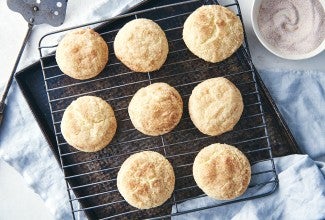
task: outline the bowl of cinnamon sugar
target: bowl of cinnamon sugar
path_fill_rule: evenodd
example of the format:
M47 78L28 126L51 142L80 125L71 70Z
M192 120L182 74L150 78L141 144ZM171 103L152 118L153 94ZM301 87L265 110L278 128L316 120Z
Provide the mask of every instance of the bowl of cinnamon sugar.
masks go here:
M252 23L255 34L264 47L274 54L282 58L293 60L298 60L310 58L317 55L325 50L325 1L323 0L255 0L252 8L251 15Z

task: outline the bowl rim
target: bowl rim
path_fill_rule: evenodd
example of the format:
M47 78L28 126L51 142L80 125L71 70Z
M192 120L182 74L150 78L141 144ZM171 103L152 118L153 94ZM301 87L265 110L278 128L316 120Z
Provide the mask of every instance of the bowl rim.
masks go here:
M263 37L259 29L258 23L257 20L259 14L259 10L261 3L266 0L253 0L253 4L251 8L251 19L253 30L261 44L269 51L275 55L282 58L292 60L298 60L307 59L315 56L319 54L325 50L325 37L323 41L318 47L311 51L307 53L301 54L291 54L293 55L288 54L284 54L279 51L272 45L267 42ZM325 11L325 1L319 1L323 7Z

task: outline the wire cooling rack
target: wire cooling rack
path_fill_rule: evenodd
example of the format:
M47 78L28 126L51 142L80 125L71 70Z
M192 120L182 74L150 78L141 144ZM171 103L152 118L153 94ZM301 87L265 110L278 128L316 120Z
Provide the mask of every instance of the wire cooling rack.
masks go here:
M229 58L219 63L214 64L203 61L192 54L186 47L182 39L182 27L185 20L191 12L203 4L219 4L215 1L209 1L191 0L174 2L170 0L163 1L151 0L158 3L156 7L116 17L112 19L76 27L88 27L92 25L105 24L98 31L108 44L110 52L108 64L101 74L95 78L83 81L73 79L63 74L57 66L54 53L44 55L48 49L56 49L57 43L50 42L74 28L67 29L47 34L41 39L39 48L41 64L60 158L61 166L65 175L73 215L74 219L78 213L85 212L89 219L131 218L136 219L168 217L251 199L268 195L274 191L278 184L278 180L273 161L268 131L268 125L265 120L259 88L256 82L254 69L251 62L246 40L241 48ZM193 199L199 199L205 196L195 183L192 174L192 163L199 150L208 145L216 142L234 145L244 152L249 159L252 166L252 180L246 193L238 199L227 201L216 201L210 205L198 205L194 208L184 208L181 204ZM173 195L166 203L159 207L147 210L139 210L128 205L118 192L116 185L116 176L119 168L126 158L132 154L144 150L152 150L163 154L172 163L176 177L176 183ZM193 88L205 79L222 76L230 80L238 87L242 94L244 102L244 112L239 122L232 131L216 137L205 136L196 129L189 118L187 106L189 96ZM83 95L93 95L101 97L112 105L117 119L118 125L117 133L109 146L98 152L92 153L86 153L78 151L66 143L60 131L61 118L66 107L74 100ZM169 44L170 51L166 62L160 70L145 74L132 72L117 60L113 52L113 40L119 29L127 22L137 18L149 18L158 23L165 31ZM172 132L158 137L152 137L141 134L131 124L127 111L128 104L134 93L142 87L155 82L165 82L176 88L180 93L184 102L184 113L180 123ZM223 6L229 7L241 17L238 1ZM257 168L254 164L263 161L266 165L262 168Z

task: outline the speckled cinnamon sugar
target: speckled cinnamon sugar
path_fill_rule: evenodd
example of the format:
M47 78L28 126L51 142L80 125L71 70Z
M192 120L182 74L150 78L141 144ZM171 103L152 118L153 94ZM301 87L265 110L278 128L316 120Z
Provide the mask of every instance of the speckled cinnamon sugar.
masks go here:
M325 39L325 15L324 8L318 0L264 0L260 7L258 18L258 25L262 35L265 40L281 52L287 54L304 54L310 52L318 47Z

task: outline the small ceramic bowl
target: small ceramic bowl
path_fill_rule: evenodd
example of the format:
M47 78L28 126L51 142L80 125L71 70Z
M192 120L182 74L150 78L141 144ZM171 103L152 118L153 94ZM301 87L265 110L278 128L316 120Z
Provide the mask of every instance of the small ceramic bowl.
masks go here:
M288 54L284 54L276 48L267 42L263 37L259 29L258 22L258 18L260 6L261 4L264 0L254 0L253 5L251 12L251 18L253 29L257 37L263 46L272 53L279 57L286 59L294 60L298 60L310 58L317 55L318 54L325 50L325 38L323 41L317 48L307 53L303 54L291 54L293 55ZM325 1L320 0L319 2L321 3L325 10Z

